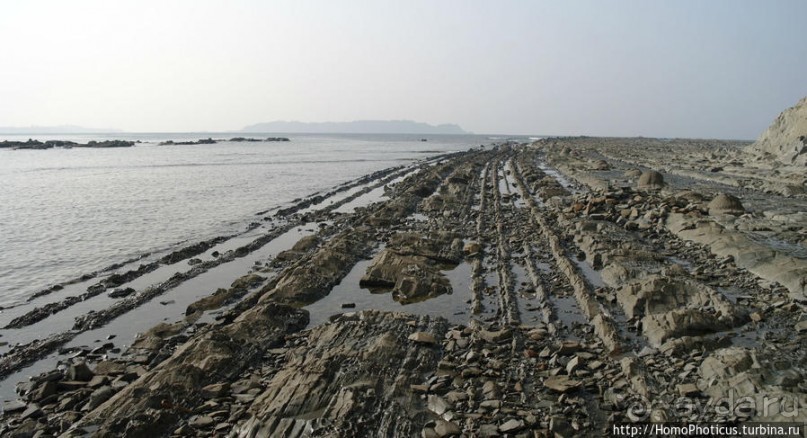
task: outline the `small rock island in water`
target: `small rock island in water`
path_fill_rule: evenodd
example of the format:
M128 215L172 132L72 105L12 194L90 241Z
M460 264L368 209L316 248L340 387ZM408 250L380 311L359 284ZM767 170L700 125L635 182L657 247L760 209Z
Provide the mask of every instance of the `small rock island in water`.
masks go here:
M35 149L39 150L55 148L70 148L74 147L97 148L107 148L130 147L135 145L135 141L117 140L91 141L85 144L70 141L60 140L52 140L42 141L30 139L26 141L9 141L7 140L0 142L0 148L23 149Z
M193 141L172 141L172 140L161 142L158 145L191 145L212 144L216 144L222 142L287 142L291 139L284 137L270 137L263 139L257 138L236 137L228 139L214 139L210 138Z

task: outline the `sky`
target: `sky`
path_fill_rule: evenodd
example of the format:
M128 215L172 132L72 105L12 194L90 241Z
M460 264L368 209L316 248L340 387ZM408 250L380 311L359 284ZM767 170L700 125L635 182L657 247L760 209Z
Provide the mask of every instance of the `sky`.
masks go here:
M211 0L175 1L26 1L0 0L0 127L71 125L145 132L227 131L272 120L331 121L407 119L435 124L455 123L474 133L499 134L639 136L755 139L780 112L807 95L807 2L800 0L747 1L743 0L529 1L525 0L289 1Z

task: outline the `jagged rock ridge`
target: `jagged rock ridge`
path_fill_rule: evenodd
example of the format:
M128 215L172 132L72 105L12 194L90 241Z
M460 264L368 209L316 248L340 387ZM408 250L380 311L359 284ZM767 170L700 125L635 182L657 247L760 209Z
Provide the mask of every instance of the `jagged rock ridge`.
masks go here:
M807 97L800 100L796 105L782 112L767 129L761 135L756 142L748 147L749 152L759 155L770 154L774 156L776 160L786 164L807 164Z

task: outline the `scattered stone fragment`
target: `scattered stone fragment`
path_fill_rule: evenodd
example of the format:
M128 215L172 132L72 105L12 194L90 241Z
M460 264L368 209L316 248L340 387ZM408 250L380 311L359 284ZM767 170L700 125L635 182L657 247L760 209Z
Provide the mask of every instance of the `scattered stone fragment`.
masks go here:
M10 401L4 401L2 408L4 413L12 413L25 410L26 408L26 404L18 400L12 400Z
M104 386L94 391L91 395L88 403L85 408L85 410L92 410L99 406L104 402L108 400L111 396L115 394L116 392L112 387L108 386Z
M20 415L20 419L24 420L27 419L36 419L42 417L44 414L38 405L34 404L29 404L26 408Z
M544 382L544 386L548 388L561 393L565 393L573 391L581 387L581 382L571 378L565 375L549 376Z
M438 415L442 415L451 408L450 404L442 397L435 395L428 395L428 409Z
M83 362L71 365L68 370L67 376L69 380L80 381L90 381L94 375L94 374L87 365Z
M192 428L202 429L207 428L211 426L215 423L215 420L209 416L205 415L198 415L191 418L188 423Z
M479 427L479 437L490 438L499 437L500 435L499 430L499 426L492 424L484 424Z
M434 428L434 432L435 431L439 437L448 437L459 436L462 432L461 428L456 424L452 422L438 419Z
M221 397L228 393L230 389L229 383L217 383L215 384L207 385L201 389L201 395L206 398L210 399L214 398Z
M408 338L410 340L419 343L430 344L434 344L437 342L435 338L432 334L425 332L416 332L409 335Z
M511 419L499 426L499 431L503 433L511 433L519 431L525 427L524 421L522 420Z
M677 389L679 394L686 397L693 396L699 393L699 389L695 384L691 383L685 384L678 384Z

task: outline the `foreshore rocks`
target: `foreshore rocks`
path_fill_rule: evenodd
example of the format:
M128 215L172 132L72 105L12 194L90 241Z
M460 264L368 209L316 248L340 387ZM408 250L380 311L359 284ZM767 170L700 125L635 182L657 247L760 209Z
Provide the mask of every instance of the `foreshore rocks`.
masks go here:
M418 301L452 292L451 286L448 280L440 271L445 268L455 266L461 261L461 241L453 233L441 232L426 236L404 233L400 233L393 236L385 249L374 259L365 276L361 279L360 286L381 289L390 289L395 299L403 303Z
M807 305L803 293L807 271L798 244L803 199L764 192L763 175L740 190L716 181L746 164L739 145L724 142L713 145L686 140L588 138L554 138L448 155L409 169L388 170L355 185L354 194L340 198L343 204L384 186L385 199L357 206L353 213L337 212L327 200L348 186L304 199L272 216L285 222L249 244L208 258L216 243L192 245L160 261L187 267L190 258L201 257L197 264L150 289L127 291L140 268L98 280L92 289L121 295L112 307L80 316L66 339L96 327L205 271L253 253L235 277L178 307L179 314L143 331L126 349L122 334L85 347L65 349L57 366L17 386L18 400L5 403L0 436L217 436L566 437L607 435L614 424L676 422L804 421L807 410ZM65 339L55 336L10 349L13 353L0 359L0 370L12 370L24 359L64 344ZM659 155L679 146L686 169L663 165ZM255 250L286 233L284 246L254 257ZM745 396L754 401L752 408L734 402ZM728 411L719 402L731 399ZM696 410L679 409L684 402Z
M256 274L250 274L236 280L229 289L225 289L221 288L216 290L213 294L203 298L193 303L187 307L186 315L190 315L205 311L219 308L225 304L239 298L248 292L249 288L262 284L267 279Z
M673 169L673 178L661 187L630 184L639 175L630 157L642 140L565 139L541 141L536 146L547 152L549 161L568 171L567 176L590 187L590 191L565 204L565 224L588 262L600 271L603 282L616 292L600 291L605 299L619 304L629 326L642 333L648 345L639 355L657 362L660 353L673 359L696 349L706 349L701 368L702 381L677 384L675 392L684 397L706 398L710 402L751 396L753 409L712 409L708 418L723 420L786 421L799 417L807 403L796 388L805 374L805 353L791 350L804 345L804 335L790 336L804 318L804 287L807 280L803 255L784 242L772 244L758 238L757 230L779 231L785 240L788 228L798 222L793 213L776 213L781 209L802 208L800 199L776 198L775 203L769 203L770 192L760 197L746 190L741 198L719 187L704 195L692 188L707 185L718 166L704 166L703 173ZM745 346L741 357L767 357L768 366L754 362L753 369L725 375L715 371L724 368L722 351L736 352L732 344ZM633 360L625 359L623 371L638 376L631 384L637 394L653 394L659 382ZM621 163L608 171L584 172L586 155L592 151ZM762 181L745 186L766 189L773 186L762 172L755 177ZM656 156L648 154L637 163L643 166L655 165ZM702 247L697 264L683 254ZM688 375L697 368L687 364L680 375ZM741 341L731 338L743 326ZM788 358L776 361L775 356L785 351ZM773 210L759 215L760 205ZM575 143L576 147L564 147L563 143ZM681 151L683 163L690 157ZM670 234L682 240L669 239Z
M778 282L788 289L792 297L803 300L807 297L807 260L791 256L773 249L754 240L745 234L733 231L715 222L689 217L681 213L673 213L666 219L669 230L687 240L706 245L717 255L723 257L731 257L734 262L766 280Z
M242 370L260 360L271 345L279 343L289 333L302 329L309 322L306 312L272 302L252 309L228 326L196 337L177 350L173 356L145 375L113 396L71 427L78 434L82 434L82 428L92 425L98 436L156 436L169 434L176 426L178 421L189 414L188 407L203 403L201 388L221 382L227 382L237 379ZM73 432L67 431L69 437Z
M338 436L361 435L370 431L378 435L415 436L429 417L426 405L411 388L433 370L441 354L439 347L432 342L410 341L410 333L428 333L432 340L443 338L447 328L444 320L412 319L411 315L369 311L353 315L345 315L335 322L312 330L299 339L297 346L286 350L284 367L261 383L261 390L246 413L247 419L233 431L237 436L266 436L291 437L324 434ZM332 343L335 339L342 339L337 347Z
M295 263L287 275L281 277L277 282L264 288L265 295L260 299L265 302L273 300L301 305L309 304L327 295L332 287L337 284L352 266L369 252L371 248L368 228L359 227L335 237L312 255Z
M623 308L628 319L640 318L644 335L652 347L659 348L667 340L675 337L699 335L729 329L741 321L743 317L738 311L726 298L707 286L688 278L651 275L640 281L626 284L617 293L617 300Z

